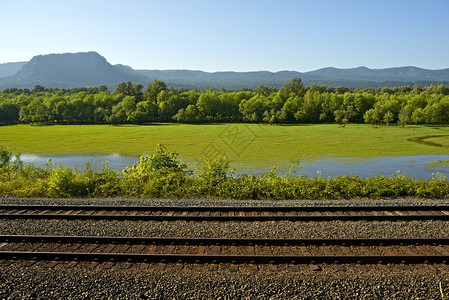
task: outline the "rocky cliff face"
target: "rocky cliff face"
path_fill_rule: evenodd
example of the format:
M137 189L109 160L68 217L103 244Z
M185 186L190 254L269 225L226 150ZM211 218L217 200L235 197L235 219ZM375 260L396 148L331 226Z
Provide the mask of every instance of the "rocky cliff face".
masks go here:
M59 86L57 83L64 83L69 86L87 86L107 84L116 84L122 81L131 81L135 82L148 81L146 77L136 74L132 74L112 65L102 56L95 52L84 52L82 53L71 53L59 54L41 55L33 57L29 62L25 64L22 68L13 78L17 81L29 82L35 80L43 83L48 82L55 83Z

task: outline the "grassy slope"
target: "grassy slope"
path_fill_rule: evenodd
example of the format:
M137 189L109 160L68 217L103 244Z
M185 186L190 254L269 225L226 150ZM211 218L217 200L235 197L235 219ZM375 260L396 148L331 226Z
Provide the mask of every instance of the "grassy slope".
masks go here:
M449 127L441 127L411 126L405 129L398 127L387 127L373 128L369 125L350 124L345 129L333 124L321 125L277 126L247 124L188 125L172 124L158 124L145 126L119 126L97 125L75 126L38 126L20 125L0 127L0 144L10 151L28 154L86 154L90 153L107 154L115 153L132 156L151 153L159 142L164 144L169 150L179 152L182 158L188 161L193 161L197 158L217 151L227 156L229 160L238 164L250 164L255 167L266 168L271 165L286 166L303 160L321 157L365 157L395 155L449 154ZM408 141L408 138L439 135L425 140L443 145L443 147L431 146Z

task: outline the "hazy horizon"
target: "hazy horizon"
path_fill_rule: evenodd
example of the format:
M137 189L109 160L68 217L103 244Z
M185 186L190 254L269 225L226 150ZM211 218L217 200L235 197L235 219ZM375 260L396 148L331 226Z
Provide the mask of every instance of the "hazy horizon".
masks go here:
M296 72L305 73L320 70L320 69L335 68L342 70L356 69L361 68L367 68L369 67L363 66L352 67L346 68L339 68L331 66L327 66L329 67L325 67L317 69L305 71L299 70L279 70L275 71L263 70L256 70L240 71L228 70L222 71L224 70L212 71L206 71L198 69L133 69L138 70L171 71L196 71L209 73L232 72L270 72L274 73L283 72ZM423 67L410 65L408 66L393 66L384 68L368 68L372 70L379 70L399 68L405 68L410 67L423 69L430 70L444 70L449 68L431 69L421 68ZM58 54L77 53L81 52L67 52L65 53L57 53L37 54L34 56L47 55ZM17 63L26 63L29 61L18 61L16 62L10 62L0 63L0 64ZM92 52L93 51L87 51L83 53ZM116 63L120 65L125 65L120 63ZM107 57L106 58L107 61Z

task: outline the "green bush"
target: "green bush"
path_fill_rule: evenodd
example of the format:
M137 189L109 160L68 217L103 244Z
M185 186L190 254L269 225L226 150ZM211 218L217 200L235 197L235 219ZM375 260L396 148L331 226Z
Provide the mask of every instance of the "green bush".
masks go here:
M419 182L421 183L418 189L417 188L416 196L420 197L433 198L445 198L449 196L449 183L445 175L440 173L436 173L431 180L427 181L428 182L423 181Z
M188 194L186 194L187 181L188 177L182 172L171 172L166 169L163 169L150 173L148 179L143 186L142 192L136 196L153 197L165 197L169 198L176 197L184 197Z
M0 149L0 168L2 168L8 166L12 157L12 154L8 151L1 148Z
M86 188L88 195L94 197L112 196L116 196L121 194L120 185L121 177L119 172L109 168L109 164L107 162L103 164L101 172L97 172L90 164L86 164L86 166L83 172L82 181Z
M48 186L47 195L51 197L65 197L84 196L88 196L89 192L85 180L85 175L76 170L74 171L68 167L63 168L56 168L51 174L48 179Z
M203 158L201 162L200 168L195 173L196 176L194 186L194 194L198 194L198 196L202 196L206 195L211 196L216 196L218 192L217 187L228 179L228 174L232 173L231 169L230 171L229 163L224 156L214 156L213 157Z
M327 198L340 199L347 199L364 196L362 193L363 181L364 180L357 176L350 177L352 176L345 175L343 176L338 176L334 178L329 178L326 180L326 184L325 188L323 192L323 196Z
M169 195L175 190L179 190L178 186L185 181L185 177L191 174L191 171L187 170L187 166L178 160L178 153L174 152L168 152L163 145L159 144L154 153L148 157L141 156L139 162L131 167L125 168L122 172L121 185L121 189L124 195L133 196L153 196L155 197Z

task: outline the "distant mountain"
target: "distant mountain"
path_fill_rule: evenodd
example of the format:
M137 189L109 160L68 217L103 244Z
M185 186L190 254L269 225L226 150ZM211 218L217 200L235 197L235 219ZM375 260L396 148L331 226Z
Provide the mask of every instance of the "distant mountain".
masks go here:
M82 86L95 86L104 85L114 86L122 81L143 82L149 81L145 76L140 75L136 72L125 71L123 66L113 66L102 56L95 52L83 52L81 53L71 53L59 54L39 55L32 58L28 63L24 64L19 72L12 76L1 79L0 86L9 87L32 87L37 84L49 87L53 87L66 88Z
M348 69L327 68L309 72L284 71L276 72L261 71L255 72L218 72L210 73L201 71L181 70L136 70L141 74L146 76L151 79L158 79L166 82L168 85L180 87L199 88L216 88L239 89L244 87L251 88L255 88L261 84L268 86L281 87L283 83L289 82L293 78L301 78L305 85L309 85L313 84L331 86L343 86L351 88L374 88L388 86L388 87L410 85L426 86L432 84L444 84L449 85L449 69L439 70L427 70L414 67L409 67L374 70L363 67Z
M180 70L136 70L141 74L146 76L150 79L158 79L164 81L169 85L177 87L194 88L198 88L202 89L213 88L240 89L245 87L250 88L255 88L260 85L280 87L286 82L290 82L292 78L298 77L302 78L302 73L292 71L270 72L266 71L250 72L215 72L211 73L202 71Z
M449 81L449 69L437 70L430 70L409 66L408 67L404 67L381 69L371 69L364 67L353 68L349 69L325 68L305 73L306 74L329 78L349 80L359 80L379 82L393 81L404 82L427 81Z
M21 70L20 69L28 62L15 62L13 63L6 63L0 64L0 78L5 77L12 76Z
M124 81L130 81L134 83L141 83L145 86L154 79L165 81L167 85L177 88L198 88L202 89L213 88L218 89L223 88L230 89L255 88L260 85L279 87L293 78L301 78L305 85L345 86L351 88L373 88L391 86L443 84L449 85L449 69L433 70L427 70L411 66L405 67L382 69L371 69L364 67L341 69L330 67L308 72L285 71L275 72L262 71L252 72L209 72L186 70L135 70L129 66L118 64L113 66L102 56L95 52L74 53L39 55L34 57L28 62L0 64L0 90L8 87L31 88L38 84L47 87L69 88L73 87L106 85L113 90L118 83Z

